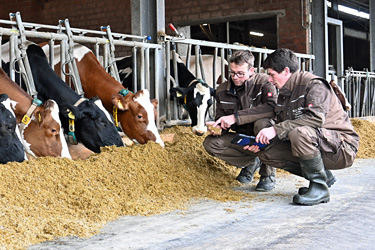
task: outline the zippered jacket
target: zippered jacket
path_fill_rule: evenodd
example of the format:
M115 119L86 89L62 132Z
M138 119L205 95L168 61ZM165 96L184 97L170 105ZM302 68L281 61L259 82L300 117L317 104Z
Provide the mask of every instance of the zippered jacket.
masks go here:
M276 104L277 96L277 92L276 88L272 83L268 82L268 75L261 73L254 73L249 79L245 81L244 85L240 88L236 88L231 80L225 82L219 85L219 86L216 90L216 115L215 120L216 120L223 116L234 114L236 118L236 123L231 126L231 129L239 133L243 133L251 135L253 134L253 123L257 120L263 118L274 118L275 116L274 108Z
M345 140L357 149L359 145L359 138L350 121L348 114L344 111L340 102L333 90L326 80L318 77L308 72L299 71L292 74L288 81L279 91L279 95L277 104L275 108L276 116L276 125L274 125L277 135L280 140L286 140L290 131L296 127L305 126L310 126L314 128L323 128L338 131Z

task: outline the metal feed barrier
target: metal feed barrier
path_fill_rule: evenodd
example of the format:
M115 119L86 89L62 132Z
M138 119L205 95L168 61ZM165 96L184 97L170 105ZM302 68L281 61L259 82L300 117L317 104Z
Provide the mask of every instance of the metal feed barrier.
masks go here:
M177 37L168 36L164 37L164 41L166 49L166 62L169 62L171 58L174 63L174 69L170 69L170 64L166 63L166 80L167 89L171 88L170 84L172 81L174 87L178 85L177 76L178 73L176 69L177 59L180 55L186 55L186 64L189 69L191 59L194 55L195 59L195 67L192 71L196 77L201 79L205 82L212 82L212 87L216 90L216 80L220 76L221 82L227 80L224 76L229 75L226 71L225 66L229 60L234 50L250 50L256 59L255 64L256 72L264 72L264 70L261 66L266 57L274 51L269 49L251 47L243 45L222 43L191 39L187 39L170 24L171 29L176 32ZM167 117L171 117L167 121L172 124L178 124L185 120L181 120L181 112L174 101L167 106ZM205 67L212 70L212 79L207 79L202 57L202 48L210 48L214 51L212 55L213 58L211 67ZM313 61L316 56L311 55L296 53L301 69L313 72ZM170 74L171 70L174 70L175 79L171 79ZM211 116L214 117L216 107L214 101L213 110ZM216 65L218 62L220 65L220 72L217 72ZM167 93L169 101L169 93ZM170 50L173 53L169 53Z
M10 14L10 20L0 20L0 43L4 37L9 39L11 49L9 53L11 66L20 61L24 62L24 67L21 67L22 75L27 83L32 81L31 73L28 68L27 56L25 54L25 41L34 39L41 42L48 42L51 48L56 44L60 44L61 52L60 56L62 64L69 67L69 75L64 71L62 66L61 77L64 81L74 84L77 93L84 95L80 82L74 59L71 51L75 43L86 44L93 46L93 51L103 66L115 79L119 80L117 68L115 62L116 48L123 47L129 48L132 54L133 90L149 89L151 96L159 100L159 109L157 109L157 124L160 130L165 126L182 125L190 125L190 119L184 119L179 115L177 102L170 99L169 90L172 82L173 86L177 86L179 82L173 81L170 76L171 69L169 62L171 56L176 59L176 51L183 47L187 48L186 56L188 64L194 51L196 62L195 74L200 78L206 81L201 55L201 48L208 47L214 49L212 69L214 79L220 73L222 81L226 80L225 64L234 50L250 50L256 58L256 71L262 72L261 64L264 60L273 50L252 47L241 45L212 42L190 39L185 39L180 33L177 37L161 34L159 38L160 44L149 43L147 36L138 36L111 32L110 26L101 26L99 31L85 29L71 28L68 19L60 20L57 26L22 22L20 12ZM312 71L314 55L297 54L302 69ZM54 52L50 49L49 61L51 66L54 59ZM220 60L221 70L217 73L214 65ZM31 90L29 94L36 95L31 83ZM157 70L161 65L165 65L165 69ZM14 80L14 70L10 76ZM215 80L212 87L216 88ZM219 54L225 56L220 59ZM0 49L0 58L2 54Z
M131 48L133 58L138 58L140 61L133 61L133 87L134 91L141 89L148 89L153 97L159 100L160 88L158 72L154 70L153 83L151 85L150 66L151 68L150 56L152 53L154 60L154 66L158 64L158 54L162 50L162 45L149 43L149 37L145 36L139 36L117 33L112 33L109 26L103 26L100 31L74 28L71 28L68 19L60 20L57 26L23 22L21 18L21 13L10 13L10 20L0 20L0 44L4 37L8 38L10 48L9 53L10 65L15 66L16 61L20 66L20 72L26 83L30 83L31 89L28 89L29 94L34 96L38 93L33 88L32 79L28 64L25 50L27 40L37 39L38 43L47 41L50 46L50 53L49 60L51 67L54 60L54 53L52 49L57 41L60 46L60 52L61 64L69 66L69 74L65 73L64 67L61 67L61 77L65 82L73 82L76 92L82 96L84 95L80 82L78 72L73 55L73 51L74 43L89 44L93 46L93 51L97 58L102 61L102 65L116 80L120 80L115 62L115 46L127 47ZM15 68L13 68L10 75L11 79L15 81ZM157 120L158 125L160 115L158 109ZM0 48L0 59L2 56L2 52ZM100 57L100 51L104 54Z
M345 71L344 88L345 93L348 100L352 107L348 114L352 117L356 117L375 116L375 73L366 71L355 71L351 68Z

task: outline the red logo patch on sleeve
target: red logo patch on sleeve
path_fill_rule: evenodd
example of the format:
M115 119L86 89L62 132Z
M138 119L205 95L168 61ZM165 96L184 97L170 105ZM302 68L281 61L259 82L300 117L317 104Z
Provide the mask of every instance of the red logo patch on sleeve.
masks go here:
M267 95L268 97L272 97L273 96L272 92L268 92Z
M313 104L311 103L309 104L308 105L309 108L313 106Z

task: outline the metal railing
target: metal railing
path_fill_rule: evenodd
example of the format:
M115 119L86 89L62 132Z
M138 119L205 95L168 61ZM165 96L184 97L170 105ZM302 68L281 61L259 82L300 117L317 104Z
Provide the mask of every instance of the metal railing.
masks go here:
M69 49L76 43L92 45L94 53L98 59L102 56L102 66L118 81L118 73L114 62L116 54L115 48L126 47L130 49L133 59L132 67L133 75L133 91L147 88L155 99L166 98L160 102L157 111L157 124L160 128L166 125L188 125L190 120L182 119L178 112L177 102L170 99L169 90L171 86L170 68L171 50L172 58L176 57L176 51L186 47L186 63L189 64L194 53L196 64L194 74L205 81L207 73L204 68L212 68L212 87L216 89L216 80L221 74L221 81L225 81L226 70L225 65L233 50L250 50L256 58L256 72L262 72L261 64L273 50L261 48L256 48L243 45L212 42L184 38L180 36L174 37L161 34L159 38L160 43L156 44L148 42L150 37L125 34L112 32L109 26L102 26L98 31L70 27L68 19L58 21L58 25L48 25L26 22L22 22L19 12L10 14L10 20L0 20L0 43L5 36L9 38L11 46L16 47L22 46L22 39L34 40L48 42L51 48L56 44L60 44L60 56L62 64L66 64L70 61ZM312 71L314 55L296 53L302 70ZM210 47L214 50L212 65L203 67L201 47ZM62 68L61 77L64 81L79 82L79 76L75 75L66 79ZM54 59L53 49L50 49L49 60L51 67ZM16 55L11 51L9 55L13 63L16 59ZM165 69L158 70L161 64L160 60L164 60ZM220 62L220 73L214 66ZM69 71L74 73L74 64ZM159 51L164 51L166 55L161 55ZM179 82L172 82L175 87ZM0 49L0 58L2 54ZM176 46L176 50L172 49Z
M345 71L344 86L344 91L348 100L352 107L349 111L349 116L354 117L375 116L375 73L366 71L356 71L350 68Z
M225 67L228 63L230 57L235 50L246 50L251 51L255 58L255 64L256 72L264 72L264 70L261 66L263 61L267 58L267 55L271 54L274 50L259 48L236 44L231 44L191 39L187 39L181 34L177 33L178 37L164 36L164 41L166 49L166 81L167 89L170 89L171 79L170 74L171 70L174 70L175 79L177 79L178 70L170 68L169 60L177 61L177 57L186 56L185 63L195 76L206 82L215 89L218 78L220 82L224 82L228 73L229 68ZM176 124L183 124L187 122L181 119L181 111L177 106L176 102L171 101L167 105L167 123ZM316 56L306 54L296 53L301 69L304 70L313 71L313 61ZM209 56L212 56L212 65L203 65L202 47L210 47L214 52ZM207 79L206 77L207 69L212 71L212 79ZM215 101L211 113L211 118L214 118L216 108ZM193 56L195 59L195 64L194 68L190 68L191 64L190 63ZM172 81L173 87L179 85L177 80ZM168 100L170 100L169 94L167 91ZM217 68L220 68L219 72L217 72ZM176 62L174 62L174 66L176 67ZM220 66L216 67L218 63Z

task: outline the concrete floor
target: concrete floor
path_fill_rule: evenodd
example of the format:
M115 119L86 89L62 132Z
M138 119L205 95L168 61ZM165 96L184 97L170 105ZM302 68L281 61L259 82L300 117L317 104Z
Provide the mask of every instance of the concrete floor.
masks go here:
M309 183L300 177L289 175L278 178L276 188L269 193L259 193L257 200L226 203L221 203L210 201L201 201L184 211L176 211L165 214L148 217L134 216L126 216L106 225L99 234L88 239L73 238L63 238L53 241L31 246L29 250L58 249L62 250L81 249L89 250L118 249L147 249L151 250L172 249L234 249L296 249L300 250L307 249L375 249L375 190L374 186L375 178L375 159L358 159L352 167L342 170L332 171L338 180L330 189L332 199L329 203L312 206L303 206L293 205L292 198L300 186ZM240 188L254 193L255 182L250 186L244 186Z

